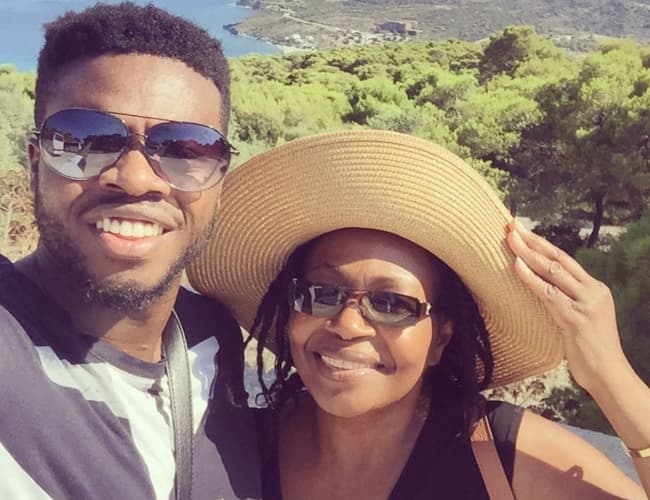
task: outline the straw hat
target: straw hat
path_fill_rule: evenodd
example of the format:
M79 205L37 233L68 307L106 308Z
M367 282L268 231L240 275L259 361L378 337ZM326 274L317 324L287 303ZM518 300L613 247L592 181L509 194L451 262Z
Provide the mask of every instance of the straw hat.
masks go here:
M506 225L513 218L488 184L475 170L455 155L425 140L392 132L368 130L345 131L298 139L253 158L226 176L217 228L202 255L187 271L190 281L197 290L226 304L244 328L250 327L259 304L269 285L297 246L330 231L347 227L376 229L396 234L428 250L445 262L460 276L475 298L488 330L495 362L492 387L543 372L557 365L563 355L561 340L556 326L540 302L522 285L512 269L514 258L505 241Z

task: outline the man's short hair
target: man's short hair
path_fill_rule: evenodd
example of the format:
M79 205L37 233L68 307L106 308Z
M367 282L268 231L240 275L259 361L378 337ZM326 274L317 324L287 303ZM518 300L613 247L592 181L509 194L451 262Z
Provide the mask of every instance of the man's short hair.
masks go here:
M57 78L66 65L75 61L107 55L128 54L146 54L179 60L205 77L213 81L221 95L221 119L223 132L227 132L230 107L230 77L228 65L220 41L210 36L207 31L191 22L152 5L141 7L129 2L125 2L117 5L97 4L80 12L67 12L56 20L45 25L45 43L39 55L35 95L35 123L39 127L45 117L45 105L56 85Z

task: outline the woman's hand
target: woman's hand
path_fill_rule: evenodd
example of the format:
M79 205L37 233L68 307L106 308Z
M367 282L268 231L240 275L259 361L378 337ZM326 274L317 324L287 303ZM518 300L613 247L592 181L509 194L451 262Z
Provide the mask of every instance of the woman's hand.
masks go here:
M637 375L627 361L621 347L612 296L607 286L592 277L572 258L549 242L527 230L517 220L509 224L508 244L516 256L515 271L527 287L542 300L549 312L559 325L563 335L565 351L571 373L576 381L592 395L619 436L629 449L650 450L650 389ZM650 459L633 455L633 461L646 494L650 499ZM637 493L624 496L624 498L637 498ZM599 475L603 469L593 470L594 474ZM592 464L592 460L587 458L587 463ZM557 455L557 448L552 452Z
M621 370L631 370L622 350L616 321L614 301L608 287L588 274L573 258L543 238L525 229L520 222L514 221L509 225L508 244L516 256L515 271L527 287L542 300L551 315L560 327L563 335L565 351L571 373L578 384L590 392L599 389Z

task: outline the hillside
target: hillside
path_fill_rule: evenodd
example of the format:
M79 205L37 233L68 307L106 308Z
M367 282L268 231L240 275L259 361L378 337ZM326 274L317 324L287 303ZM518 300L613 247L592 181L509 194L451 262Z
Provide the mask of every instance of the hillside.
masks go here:
M320 48L371 42L415 38L424 40L456 38L466 40L480 40L509 25L518 24L531 24L539 33L552 37L558 44L574 50L583 51L594 49L597 36L630 37L643 41L650 41L650 0L548 0L544 1L516 0L439 0L435 3L419 0L238 0L240 4L247 5L255 10L255 15L230 27L233 31L278 44L304 48Z

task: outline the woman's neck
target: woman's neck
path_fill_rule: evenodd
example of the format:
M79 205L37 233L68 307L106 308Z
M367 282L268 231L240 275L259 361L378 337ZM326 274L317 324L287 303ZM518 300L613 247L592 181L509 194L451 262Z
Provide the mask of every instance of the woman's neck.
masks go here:
M421 429L427 414L425 401L421 399L419 392L408 395L402 400L387 407L376 410L354 418L342 418L326 413L315 405L314 427L316 440L321 457L331 457L335 463L368 466L368 460L394 453L406 443L414 443Z
M295 409L289 418L283 420L280 427L280 458L281 480L285 499L299 498L310 488L309 498L387 498L398 479L411 453L426 419L429 400L421 395L419 387L403 399L389 406L352 418L344 418L325 413L308 395Z

